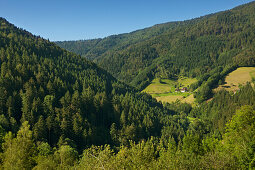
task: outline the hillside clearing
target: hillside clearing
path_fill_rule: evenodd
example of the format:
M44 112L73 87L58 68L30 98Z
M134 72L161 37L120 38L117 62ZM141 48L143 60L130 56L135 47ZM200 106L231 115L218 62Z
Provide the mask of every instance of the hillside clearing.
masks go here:
M219 87L213 90L218 91L224 89L228 91L232 91L234 92L238 90L239 89L239 85L244 85L248 82L251 82L253 77L254 79L255 77L255 67L240 67L226 76L224 84L219 86Z
M194 103L195 99L193 94L189 95L188 97L184 98L183 98L182 102L191 104Z
M194 97L192 93L188 92L180 93L182 92L175 92L175 90L178 86L180 88L185 87L189 87L191 84L196 82L197 80L194 78L181 77L177 80L162 79L156 78L154 79L149 86L148 86L141 92L144 92L153 95L151 96L157 99L157 101L172 103L170 102L175 102L177 99L181 101L182 102L193 103L194 101Z
M178 95L174 96L170 95L168 96L164 96L156 97L157 101L161 101L162 103L166 102L168 103L175 102L178 98L178 100L182 100L183 98L183 96L176 96Z

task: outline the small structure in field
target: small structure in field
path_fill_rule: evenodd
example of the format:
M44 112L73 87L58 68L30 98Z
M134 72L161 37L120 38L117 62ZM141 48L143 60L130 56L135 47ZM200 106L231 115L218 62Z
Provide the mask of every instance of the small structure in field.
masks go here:
M187 87L183 87L180 91L183 93L188 91Z

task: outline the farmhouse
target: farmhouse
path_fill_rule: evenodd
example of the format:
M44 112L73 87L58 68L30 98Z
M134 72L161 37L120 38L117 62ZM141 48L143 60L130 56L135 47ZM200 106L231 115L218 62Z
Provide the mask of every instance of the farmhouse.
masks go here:
M182 92L183 93L188 91L187 87L184 87L180 89L178 88L175 89L175 92Z
M187 87L184 87L180 90L182 93L187 92Z

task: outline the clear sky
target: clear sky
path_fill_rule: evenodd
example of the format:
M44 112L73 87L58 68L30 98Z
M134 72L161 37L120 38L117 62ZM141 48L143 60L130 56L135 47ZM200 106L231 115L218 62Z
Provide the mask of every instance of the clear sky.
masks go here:
M172 21L180 21L195 18L208 14L226 10L245 3L251 2L253 0L0 0L0 17L6 18L10 22L32 33L53 41L60 40L73 40L99 38L105 37L113 34L117 34L129 32L139 29L152 26L156 24Z

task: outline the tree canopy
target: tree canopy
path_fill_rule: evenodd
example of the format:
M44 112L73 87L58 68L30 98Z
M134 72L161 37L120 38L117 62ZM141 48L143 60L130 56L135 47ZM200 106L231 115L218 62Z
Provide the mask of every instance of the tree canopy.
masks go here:
M49 41L16 27L4 19L0 18L0 154L0 168L7 169L250 169L255 169L255 133L254 129L255 115L255 89L252 81L242 86L235 94L223 90L213 94L211 89L224 79L227 74L235 69L240 65L252 65L254 45L253 36L254 2L247 5L241 6L232 10L188 21L155 26L156 30L150 28L132 33L136 46L125 48L123 53L117 50L114 54L128 61L135 61L129 63L135 71L131 71L124 63L121 67L125 78L142 83L141 79L133 79L136 75L148 77L153 76L156 72L162 75L171 77L177 74L188 74L201 75L197 83L192 85L193 89L199 88L195 93L198 102L196 106L178 102L163 104L157 101L149 95L138 91L134 88L118 80L102 68L82 57L61 48ZM141 67L133 63L140 63L147 66L144 71ZM172 47L168 40L171 37L177 37L170 43L177 45ZM184 63L175 56L186 56ZM91 43L98 44L104 40L91 40ZM103 55L112 53L107 51L99 53ZM140 39L139 35L146 37L144 41ZM157 51L159 49L167 49L171 46L170 50ZM196 27L203 28L198 33ZM125 56L130 52L133 57ZM214 97L209 101L205 101L209 97ZM217 27L226 24L222 29ZM142 32L149 31L148 35ZM166 58L162 57L163 52ZM110 48L110 44L105 48ZM200 51L199 46L203 47Z

